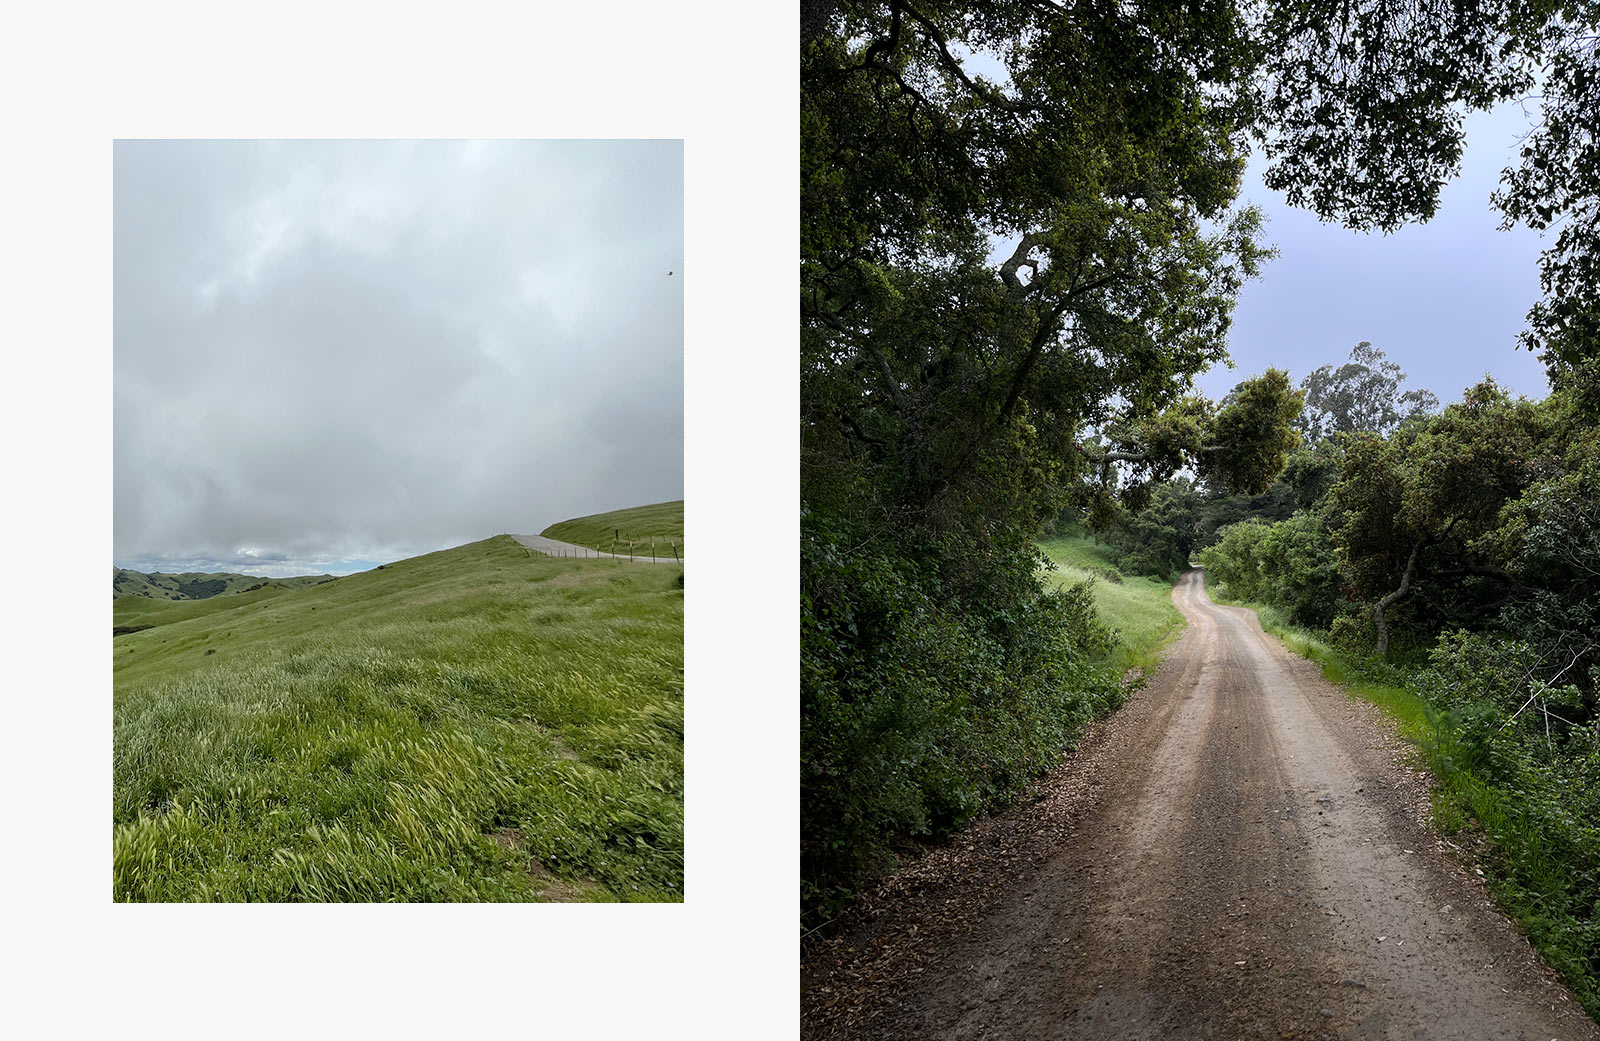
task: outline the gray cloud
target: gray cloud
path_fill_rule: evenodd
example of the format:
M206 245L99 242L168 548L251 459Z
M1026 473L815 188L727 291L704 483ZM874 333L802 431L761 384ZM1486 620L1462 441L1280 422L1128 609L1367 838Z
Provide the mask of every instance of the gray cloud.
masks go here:
M271 564L284 574L301 565L392 559L509 530L531 531L564 517L682 496L682 151L680 142L118 142L115 152L114 453L116 562L212 561L233 571Z

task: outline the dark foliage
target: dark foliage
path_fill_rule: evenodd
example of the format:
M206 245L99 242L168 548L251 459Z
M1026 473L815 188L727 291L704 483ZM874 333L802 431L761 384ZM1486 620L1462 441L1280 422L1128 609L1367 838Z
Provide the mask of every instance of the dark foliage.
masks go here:
M1072 742L1088 719L1121 701L1121 685L1089 662L1109 649L1110 634L1096 618L1087 587L1045 592L1035 581L1038 553L1022 538L988 545L984 565L1011 595L963 595L943 573L948 556L930 551L916 556L809 510L802 514L802 878L804 904L825 916L848 897L859 879L882 867L905 838L939 836L1010 798Z
M226 579L202 579L200 580L181 580L176 583L177 590L187 599L202 599L219 594L227 590L229 583Z
M1117 566L1123 572L1169 580L1189 566L1190 555L1197 549L1200 533L1197 516L1203 501L1200 491L1188 479L1178 478L1155 487L1143 509L1123 515L1106 536L1117 551Z

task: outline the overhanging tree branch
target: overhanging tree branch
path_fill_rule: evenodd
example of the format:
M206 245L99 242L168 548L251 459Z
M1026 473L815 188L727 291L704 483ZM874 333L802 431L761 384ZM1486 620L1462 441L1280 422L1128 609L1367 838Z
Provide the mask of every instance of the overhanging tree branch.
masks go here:
M1376 650L1380 657L1386 657L1388 644L1388 632L1385 614L1388 608L1406 596L1411 588L1419 554L1429 540L1425 538L1418 540L1412 549L1399 587L1379 600L1373 607L1373 616L1377 638Z
M927 38L939 51L941 65L961 82L972 93L988 104L1005 111L1016 113L1020 107L1000 92L972 80L967 74L960 61L953 56L948 49L946 37L931 21L909 6L904 6L904 12L922 27Z

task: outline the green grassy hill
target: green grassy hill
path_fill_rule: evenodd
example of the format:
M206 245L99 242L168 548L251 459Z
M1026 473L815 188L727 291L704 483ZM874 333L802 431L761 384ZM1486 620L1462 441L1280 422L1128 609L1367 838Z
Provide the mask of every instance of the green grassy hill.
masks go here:
M614 539L621 552L626 552L628 540L633 540L636 549L649 546L651 538L655 537L658 555L670 555L670 543L675 541L679 557L683 557L684 539L684 500L679 500L566 520L549 526L541 534L550 538L611 552Z
M119 900L681 900L683 888L683 630L681 570L530 555L509 537L499 536L323 584L147 607L118 603L119 617L154 627L114 639L114 897Z
M1058 569L1050 575L1058 584L1075 584L1091 578L1094 582L1092 591L1102 619L1119 633L1119 644L1110 661L1121 669L1139 667L1149 671L1158 661L1167 642L1184 627L1183 618L1171 601L1172 585L1151 578L1123 576L1117 573L1109 547L1094 544L1087 535L1073 535L1040 541L1040 547Z
M272 583L243 592L227 593L198 600L172 600L134 594L119 596L113 602L114 635L122 635L129 632L232 610L290 592L293 587Z
M135 596L166 600L194 600L241 592L267 584L291 588L334 581L335 575L304 576L276 579L229 573L146 573L114 567L114 597Z

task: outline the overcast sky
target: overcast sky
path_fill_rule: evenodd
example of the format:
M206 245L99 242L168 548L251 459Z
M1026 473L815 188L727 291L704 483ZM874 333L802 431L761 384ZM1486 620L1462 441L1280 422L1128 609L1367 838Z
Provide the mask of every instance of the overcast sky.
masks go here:
M681 141L427 142L117 141L114 151L114 554L116 565L145 571L223 570L254 574L341 573L506 532L529 533L568 517L683 497L683 154Z
M1282 254L1266 265L1262 278L1246 285L1236 309L1229 347L1237 368L1203 373L1197 383L1213 399L1227 393L1238 381L1272 366L1288 369L1295 383L1321 364L1342 364L1358 341L1370 341L1408 374L1406 386L1430 388L1445 405L1488 372L1510 389L1537 399L1549 392L1542 364L1514 345L1528 309L1539 297L1537 259L1546 241L1527 228L1499 231L1500 215L1488 202L1504 167L1512 162L1530 121L1518 104L1509 104L1489 113L1469 115L1462 175L1444 189L1438 214L1427 225L1409 226L1392 235L1354 233L1293 208L1261 184L1262 162L1253 158L1241 196L1268 214L1266 237Z

